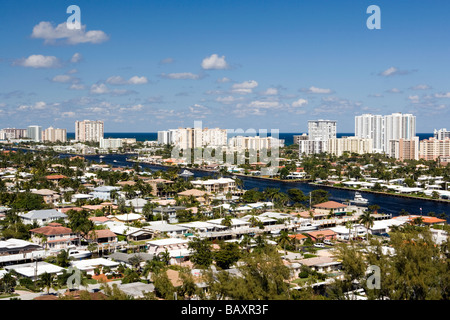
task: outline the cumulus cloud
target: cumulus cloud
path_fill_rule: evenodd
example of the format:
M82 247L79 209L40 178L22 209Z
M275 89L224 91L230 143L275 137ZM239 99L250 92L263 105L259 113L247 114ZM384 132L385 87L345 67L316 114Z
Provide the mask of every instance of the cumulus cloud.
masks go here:
M105 84L101 83L99 84L93 84L90 89L90 92L93 94L104 94L109 92L109 90Z
M388 90L385 92L392 93L401 93L403 92L399 89L397 88L393 88Z
M226 77L223 77L216 80L217 83L226 83L231 81L232 80Z
M445 92L447 93L437 93L433 96L436 98L450 98L450 92Z
M330 89L326 88L320 88L313 86L309 87L311 88L305 89L301 89L300 91L308 93L317 94L330 94L334 92Z
M148 83L148 79L144 76L138 77L140 76L132 76L128 81L129 84L144 84Z
M216 69L224 69L228 68L228 64L225 60L225 56L220 57L216 54L212 54L211 56L204 58L201 64L202 68L207 70Z
M174 62L175 60L173 58L169 57L167 58L166 58L160 61L159 64L161 65L166 64L170 64Z
M77 63L81 61L82 59L82 55L79 53L75 53L72 57L70 61L72 63Z
M276 88L269 88L266 90L261 94L268 95L277 95L278 93L278 89Z
M425 84L421 84L411 87L412 90L427 90L432 88L429 85Z
M416 71L417 70L401 70L395 67L391 67L379 73L380 76L387 77L398 75L406 75Z
M68 75L57 75L53 77L51 81L53 82L64 83L68 83L72 81L72 77Z
M101 30L96 30L86 31L86 26L82 25L80 29L68 29L66 22L64 22L55 27L51 23L46 21L41 21L38 25L34 26L31 36L33 38L40 39L44 39L44 43L49 44L56 44L58 40L65 40L66 44L74 45L82 43L89 43L96 44L104 42L110 38Z
M245 81L241 83L239 83L233 84L232 88L232 92L237 93L244 94L248 94L253 92L253 89L257 87L258 85L258 83L256 81L252 80L248 81Z
M309 103L308 102L308 101L304 99L301 98L297 100L292 103L291 106L296 108L301 107Z
M183 72L185 73L170 73L168 74L162 73L160 76L164 78L171 79L188 79L197 80L201 78L200 75L195 74L187 72Z
M38 68L56 68L60 66L60 60L54 56L34 55L30 55L29 57L18 60L16 60L13 64L13 65L17 65L25 67Z

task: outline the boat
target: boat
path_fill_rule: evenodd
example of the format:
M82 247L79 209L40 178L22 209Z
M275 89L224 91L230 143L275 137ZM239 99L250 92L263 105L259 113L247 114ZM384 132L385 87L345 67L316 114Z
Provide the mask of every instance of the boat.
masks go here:
M100 155L99 158L104 158L105 156L104 155Z
M368 205L369 202L368 199L364 198L359 192L356 192L353 200L351 200L351 204L352 203L356 205Z
M184 177L189 177L194 175L195 174L187 170L185 170L180 174L179 175L179 176Z
M307 222L301 222L300 226L297 229L298 232L300 232L316 230L318 227L314 225L309 221L305 221Z
M78 259L82 259L90 257L93 254L89 251L85 250L79 250L75 248L71 247L68 252L69 258Z
M117 162L117 160L113 160L113 162Z

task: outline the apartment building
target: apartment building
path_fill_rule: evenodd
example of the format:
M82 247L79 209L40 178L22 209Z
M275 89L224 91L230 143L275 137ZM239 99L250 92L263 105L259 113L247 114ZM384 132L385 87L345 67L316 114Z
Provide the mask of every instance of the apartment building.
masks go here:
M67 130L65 129L61 129L57 128L49 127L42 132L42 141L47 142L58 142L56 141L62 142L66 142L67 140Z
M104 121L97 121L85 120L83 121L75 121L75 140L79 142L85 142L89 141L100 142L100 139L104 137Z
M436 161L439 157L440 159L450 157L450 138L440 139L430 138L420 141L419 152L419 158L427 160L431 160Z
M333 154L337 156L342 156L343 152L362 154L369 153L373 153L373 140L368 138L366 139L354 137L343 137L341 138L329 139L328 144L328 153Z

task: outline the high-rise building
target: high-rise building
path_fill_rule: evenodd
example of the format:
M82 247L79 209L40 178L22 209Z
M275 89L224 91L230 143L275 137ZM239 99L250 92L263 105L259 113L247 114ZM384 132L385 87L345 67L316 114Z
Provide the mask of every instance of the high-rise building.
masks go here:
M447 138L450 138L450 131L446 131L448 130L445 128L437 130L435 128L434 133L434 138L438 140L443 140Z
M392 157L401 161L406 160L419 160L419 137L414 137L410 139L402 139L404 138L397 139L393 139L389 140L388 149L388 155Z
M343 137L341 138L329 139L328 144L328 153L333 154L337 156L342 156L344 152L362 154L369 153L373 153L373 139L365 139L354 137Z
M299 153L300 155L304 154L307 155L311 154L327 152L328 146L328 140L336 138L337 132L337 121L333 120L312 120L308 121L308 140L299 140Z
M92 141L96 142L100 142L100 139L104 137L104 125L103 121L98 121L85 120L83 121L76 121L75 126L75 140L81 142Z
M404 139L408 140L413 139L416 135L416 117L411 114L394 113L386 116L379 115L365 114L355 117L355 137L360 138L368 138L373 140L373 148L374 152L384 152L388 154L392 151L389 141L394 140Z
M447 138L439 140L434 138L428 138L430 139L421 140L419 144L419 158L426 160L436 160L439 158L443 158L450 157L450 138Z
M15 139L19 139L27 137L27 129L6 128L5 129L4 127L1 131L0 129L0 138L8 140Z
M416 135L416 117L411 114L393 113L393 114L385 116L384 124L385 130L384 129L385 135L384 133L385 146L388 146L390 140L394 140L403 139L408 140L413 139Z
M284 146L284 139L280 139L272 137L252 136L234 136L229 139L228 146L232 151L240 151L251 150L258 151L263 149L267 149L267 150L275 148L279 148Z
M158 131L158 144L173 144L181 149L192 149L206 147L219 147L227 145L227 129L211 128L213 129L207 128L195 127L193 128L186 128L172 129L164 131Z
M380 115L364 114L355 117L355 137L363 139L373 139L373 152L384 152L384 117Z
M35 142L39 142L42 141L42 128L41 126L33 125L32 126L28 126L27 130L27 134L26 136Z
M309 120L308 123L308 132L309 140L324 140L326 141L330 139L336 138L337 130L337 124L336 126L337 121L331 120Z
M294 135L293 138L293 144L295 144L299 145L299 141L306 140L308 140L308 135L305 133L301 134L303 135Z
M115 138L109 138L105 139L102 137L99 142L100 142L99 147L103 149L117 149L122 147L123 145L123 139L119 138L113 139Z
M57 128L49 127L42 132L42 140L48 142L58 142L56 141L62 142L66 142L67 140L67 133L66 129L61 129Z

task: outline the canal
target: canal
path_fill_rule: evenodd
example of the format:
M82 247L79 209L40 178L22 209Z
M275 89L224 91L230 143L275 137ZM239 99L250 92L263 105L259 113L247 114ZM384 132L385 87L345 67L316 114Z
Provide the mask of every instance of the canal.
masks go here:
M394 216L398 216L403 209L414 215L426 215L430 212L434 212L438 215L442 213L450 214L450 202L441 202L401 197L392 196L384 194L377 194L365 192L361 192L364 198L368 199L370 205L376 205L380 206L380 213L392 214ZM287 182L267 180L254 177L238 176L243 182L243 188L247 190L255 188L262 192L265 188L276 188L283 192L293 188L297 188L307 194L313 190L319 189L323 189L329 192L329 199L340 202L348 201L353 199L355 195L355 191L351 190L346 190L312 185L304 182ZM125 160L134 155L123 155L113 154L104 156L101 160L98 155L85 156L86 159L97 162L103 161L105 163L115 166L132 167L133 163ZM141 168L148 168L152 170L167 170L168 167L149 164L140 163ZM212 176L215 173L192 169L188 169L194 173L194 177ZM447 223L450 219L447 215Z

